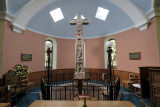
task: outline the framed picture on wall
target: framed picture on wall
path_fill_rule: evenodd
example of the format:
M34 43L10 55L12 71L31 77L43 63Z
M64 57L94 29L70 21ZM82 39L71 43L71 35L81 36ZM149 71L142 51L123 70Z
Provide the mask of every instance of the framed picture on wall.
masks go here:
M21 53L21 61L32 61L32 54L27 54Z
M141 52L132 52L134 53L129 53L129 59L132 60L140 60L141 58Z

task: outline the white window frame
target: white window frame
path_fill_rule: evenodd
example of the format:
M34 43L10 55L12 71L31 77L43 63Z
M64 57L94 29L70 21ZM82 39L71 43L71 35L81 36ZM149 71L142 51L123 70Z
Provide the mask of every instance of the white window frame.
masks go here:
M53 60L52 65L52 69L56 69L57 65L57 43L55 39L50 37L46 38L46 41L51 41L53 44L53 48L52 46L53 50L52 48L53 52L52 56L53 54L52 58L53 58L52 62Z
M104 55L105 61L104 59L105 63L105 69L107 69L108 65L107 67L108 63L108 55L107 51L106 42L110 41L112 39L116 40L112 35L111 37L107 37L104 41ZM117 68L117 63L116 61L116 65L112 65L115 67L113 68ZM116 56L117 56L117 55L116 54Z

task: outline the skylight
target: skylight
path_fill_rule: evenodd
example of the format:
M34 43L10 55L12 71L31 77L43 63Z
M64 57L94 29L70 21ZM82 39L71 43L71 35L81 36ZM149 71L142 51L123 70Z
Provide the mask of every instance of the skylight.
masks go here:
M52 17L54 21L55 22L56 22L64 18L63 14L60 8L58 8L56 9L51 11L50 14Z
M86 19L85 18L82 14L81 17L82 19ZM77 19L77 15L73 18L76 19Z
M104 21L105 21L108 15L109 12L110 11L101 7L98 7L97 12L95 17Z

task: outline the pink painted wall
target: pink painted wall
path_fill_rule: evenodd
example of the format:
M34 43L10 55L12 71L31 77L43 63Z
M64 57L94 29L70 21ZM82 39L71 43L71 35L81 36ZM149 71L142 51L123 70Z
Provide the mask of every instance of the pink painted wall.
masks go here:
M105 68L104 55L104 38L98 38L94 39L86 39L84 40L85 44L85 48L86 60L86 68L103 68L101 69Z
M44 56L45 40L46 36L41 35L27 30L24 31L20 34L16 33L11 31L10 24L10 23L6 21L5 30L4 46L3 57L3 68L2 75L8 71L10 69L16 64L20 62L21 60L21 53L32 54L32 61L24 61L24 63L31 67L31 72L44 70Z
M96 39L88 39L84 40L85 43L86 65L87 68L104 68L104 38L100 38ZM57 69L70 68L74 68L75 66L75 40L73 39L60 39L56 38L57 44Z
M139 71L138 67L143 66L160 66L158 53L157 36L156 31L155 20L153 19L149 28L149 30L142 32L137 29L131 29L127 31L114 35L112 35L116 38L117 46L117 69L120 70L135 72L139 72ZM47 36L46 36L26 30L22 32L24 33L19 34L11 31L10 25L9 22L6 22L4 43L3 62L3 68L2 75L6 72L16 64L20 62L20 59L21 53L27 53L32 54L32 61L24 61L24 63L31 67L32 72L44 70L44 54L45 56L44 47L45 41ZM106 37L100 37L102 38L90 39L85 39L86 53L86 68L105 68L104 57L104 41ZM57 69L70 68L74 68L75 66L75 46L74 48L75 40L73 39L67 39L55 38L57 42ZM129 60L129 53L132 52L141 52L141 60Z
M139 68L137 67L144 66L160 66L158 51L157 33L156 28L155 20L153 18L151 21L151 25L150 25L148 30L143 32L133 28L133 29L127 31L114 35L115 39L116 37L117 49L117 68L118 70L122 70L134 72L139 72ZM141 60L130 60L129 57L129 53L131 53L132 52L141 52Z
M75 40L71 39L64 39L56 38L57 44L57 69L73 68L75 67Z

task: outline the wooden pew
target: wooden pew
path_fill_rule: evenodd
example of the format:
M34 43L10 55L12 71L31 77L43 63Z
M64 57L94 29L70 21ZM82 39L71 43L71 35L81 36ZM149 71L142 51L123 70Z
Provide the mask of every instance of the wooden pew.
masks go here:
M9 72L5 74L5 83L8 88L8 90L9 90L11 95L15 95L19 94L23 92L26 93L28 90L33 88L34 86L34 82L28 82L28 75L20 76L14 76L14 71L7 71Z

